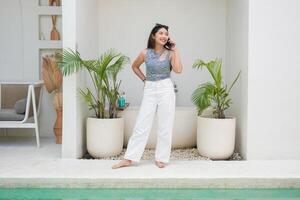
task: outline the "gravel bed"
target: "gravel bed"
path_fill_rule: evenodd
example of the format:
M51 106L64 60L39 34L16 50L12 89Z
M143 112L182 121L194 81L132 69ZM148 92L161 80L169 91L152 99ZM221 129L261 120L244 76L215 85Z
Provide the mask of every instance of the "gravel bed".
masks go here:
M197 149L198 148L181 148L177 149L172 149L170 159L173 160L212 160L208 158L200 155ZM123 159L126 148L125 150L124 148L120 154L116 156L104 157L98 158L94 158L88 154L88 153L84 155L82 159L89 159L108 160L119 160ZM145 150L141 159L144 160L154 160L155 150L156 149L145 149ZM236 152L234 152L232 156L228 159L226 160L243 160L240 154Z

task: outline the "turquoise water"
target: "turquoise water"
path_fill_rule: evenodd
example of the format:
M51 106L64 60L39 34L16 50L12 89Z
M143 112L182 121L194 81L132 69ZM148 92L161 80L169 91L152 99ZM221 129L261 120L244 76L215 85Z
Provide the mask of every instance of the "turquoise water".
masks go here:
M22 188L16 189L0 189L0 199L44 199L50 200L55 199L78 200L76 199L99 200L210 200L214 199L221 200L300 200L300 189L61 189L63 188L55 189L44 189Z

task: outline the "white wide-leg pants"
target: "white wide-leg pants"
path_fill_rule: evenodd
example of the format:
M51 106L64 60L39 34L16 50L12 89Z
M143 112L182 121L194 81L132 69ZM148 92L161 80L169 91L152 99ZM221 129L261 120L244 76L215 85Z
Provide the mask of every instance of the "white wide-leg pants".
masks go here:
M171 150L172 134L175 111L175 97L174 86L170 78L165 79L156 81L146 81L145 83L143 97L141 105L133 131L133 133L129 139L126 152L124 158L137 162L139 162L141 158L144 151L153 122L154 117L157 111L158 123L157 136L157 140L155 154L155 160L167 163L169 162Z

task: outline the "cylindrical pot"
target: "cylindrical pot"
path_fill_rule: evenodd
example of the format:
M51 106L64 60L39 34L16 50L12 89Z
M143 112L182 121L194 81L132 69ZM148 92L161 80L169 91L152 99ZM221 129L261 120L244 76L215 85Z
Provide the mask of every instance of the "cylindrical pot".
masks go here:
M87 118L87 149L89 153L92 157L97 158L117 155L121 153L123 148L124 134L124 119L120 117L120 118L103 119L95 118Z
M228 159L232 155L234 151L235 141L235 133L236 119L233 117L228 117L224 119L220 119L201 116L198 116L197 127L197 148L200 154L214 160L224 159Z
M54 131L56 138L56 144L62 144L62 108L60 108L56 109L57 116L56 119L54 126Z

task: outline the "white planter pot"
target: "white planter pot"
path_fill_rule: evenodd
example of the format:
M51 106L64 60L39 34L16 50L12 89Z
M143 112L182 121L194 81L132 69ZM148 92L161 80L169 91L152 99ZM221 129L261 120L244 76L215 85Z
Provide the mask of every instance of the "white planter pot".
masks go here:
M219 119L206 117L202 116L198 116L197 129L197 148L201 156L205 156L211 159L228 159L232 155L234 151L235 141L235 132L236 120L234 117L230 117L223 119Z
M124 119L122 118L107 119L91 118L87 118L87 149L90 155L96 158L118 155L122 151L123 147L124 135Z
M197 124L197 110L193 107L188 107L176 106L175 116L172 135L172 148L191 148L196 146ZM125 122L124 127L124 146L126 147L129 139L133 132L134 127L136 122L140 107L130 106L124 110L119 112L119 115L123 117ZM157 117L156 115L147 141L146 148L155 148L157 140L157 128L158 126Z

